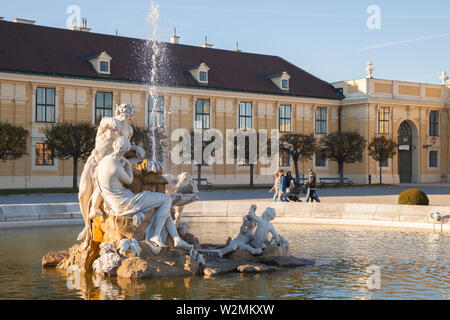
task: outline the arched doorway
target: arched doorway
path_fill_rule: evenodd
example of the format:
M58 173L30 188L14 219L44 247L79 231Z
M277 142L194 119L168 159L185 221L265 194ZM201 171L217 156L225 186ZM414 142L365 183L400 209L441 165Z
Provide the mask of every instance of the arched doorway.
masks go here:
M412 130L410 125L407 121L403 121L400 126L398 130L398 171L400 183L411 183L413 175L413 135Z

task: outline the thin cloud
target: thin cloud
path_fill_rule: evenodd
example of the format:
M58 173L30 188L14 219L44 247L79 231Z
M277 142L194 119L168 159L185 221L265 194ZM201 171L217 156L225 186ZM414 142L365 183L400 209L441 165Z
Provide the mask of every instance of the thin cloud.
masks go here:
M380 44L369 46L358 48L352 51L352 53L354 53L377 49L394 46L400 45L408 43L411 43L419 41L428 40L450 36L450 33L442 33L444 34L439 34L421 37L411 39L392 42L388 42Z

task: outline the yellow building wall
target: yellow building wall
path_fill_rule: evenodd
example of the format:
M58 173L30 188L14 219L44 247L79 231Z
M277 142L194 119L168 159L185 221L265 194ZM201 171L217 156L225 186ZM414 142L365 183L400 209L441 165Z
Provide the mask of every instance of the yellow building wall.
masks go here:
M147 110L148 92L141 86L103 82L94 82L53 78L53 82L46 78L38 77L32 81L3 79L0 75L0 120L22 125L30 131L28 146L29 154L19 160L0 162L0 188L15 187L72 186L73 160L55 160L55 166L41 167L34 165L34 144L44 141L43 129L51 124L35 123L35 111L36 87L54 87L56 91L56 121L94 121L95 93L101 91L113 92L113 104L132 103L135 107L134 123L139 126L147 125ZM278 107L285 104L291 106L291 132L306 134L314 133L317 139L321 139L323 135L315 133L315 108L320 107L327 107L327 132L338 131L338 121L339 103L330 104L317 99L275 97L271 96L239 93L206 92L162 88L160 94L164 96L166 111L165 120L169 141L165 161L167 172L178 174L184 171L197 175L197 166L190 164L175 165L170 160L170 151L177 142L170 140L170 134L177 128L184 128L192 132L194 123L195 105L197 99L210 99L210 127L221 130L224 140L226 136L226 129L236 129L238 124L238 111L240 102L252 102L253 112L253 128L257 131L261 129L278 129ZM397 99L388 99L385 94L394 94L395 85L380 82L373 85L373 90L385 95L383 100L371 100L367 97L364 102L358 103L342 101L342 130L356 130L367 139L368 144L377 133L377 113L379 107L389 107L391 115L389 136L397 142L397 130L402 121L409 120L417 129L417 181L426 182L439 182L442 175L447 175L450 162L448 155L448 138L450 131L446 104L439 103L441 96L449 93L432 86L422 88L416 85L398 84L398 94L412 96L422 94L436 100L406 103ZM226 149L224 145L223 164L202 167L202 175L215 184L249 184L249 167L226 163ZM378 166L365 149L362 162L354 164L344 164L344 175L358 183L366 183L368 174L372 175L374 183L378 177ZM338 175L337 163L327 160L326 167L315 168L313 159L298 163L300 174L306 174L309 168L314 168L320 177L334 177ZM428 136L429 113L432 109L440 112L440 136L434 139ZM383 170L383 182L398 182L398 160L396 155ZM271 175L264 176L260 173L269 167L257 163L254 168L255 183L266 184L272 181ZM439 150L439 168L429 168L428 163L428 150ZM364 90L357 86L361 81L355 81L349 85L349 89L359 93ZM84 164L79 160L77 173L81 174ZM282 169L294 172L294 165L291 160L290 166Z

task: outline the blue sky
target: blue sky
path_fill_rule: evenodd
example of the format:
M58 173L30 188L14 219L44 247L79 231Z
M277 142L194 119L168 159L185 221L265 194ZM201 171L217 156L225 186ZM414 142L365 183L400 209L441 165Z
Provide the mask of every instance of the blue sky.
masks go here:
M242 51L280 56L326 81L335 81L365 77L364 68L367 60L372 60L375 68L374 76L379 78L434 83L440 83L438 79L441 72L445 68L450 74L450 0L409 1L403 0L380 1L374 0L323 0L319 1L287 0L229 0L225 1L207 0L154 0L160 9L159 38L168 42L174 26L181 37L180 43L200 46L205 35L215 48L233 50L237 40ZM0 15L9 20L17 17L35 20L37 24L62 28L66 28L66 22L70 14L65 12L70 5L77 5L81 10L81 16L88 18L88 25L93 32L113 34L117 28L122 36L148 38L150 33L146 22L151 0L130 0L126 1L86 0L16 0L12 1L0 0ZM366 11L371 4L380 7L380 29L369 30L366 23L370 15Z

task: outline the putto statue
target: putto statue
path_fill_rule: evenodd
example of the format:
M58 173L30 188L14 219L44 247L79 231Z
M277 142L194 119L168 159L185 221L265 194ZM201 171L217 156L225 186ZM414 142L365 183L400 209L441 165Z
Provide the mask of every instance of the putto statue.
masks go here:
M221 250L218 254L220 258L229 253L233 252L237 250L247 251L254 255L262 253L262 248L256 248L252 247L249 243L253 240L254 236L254 230L256 227L256 222L248 215L243 217L243 222L240 228L240 232L237 237L230 241L230 243Z
M272 245L280 246L284 249L289 248L289 243L277 233L274 227L270 221L276 217L276 213L274 209L269 207L263 213L261 218L257 216L255 212L257 208L256 204L251 206L248 213L243 219L243 223L240 229L240 234L219 252L219 257L222 257L227 254L238 250L250 252L253 255L257 255L263 253L263 250ZM268 239L270 233L272 236L271 240Z

